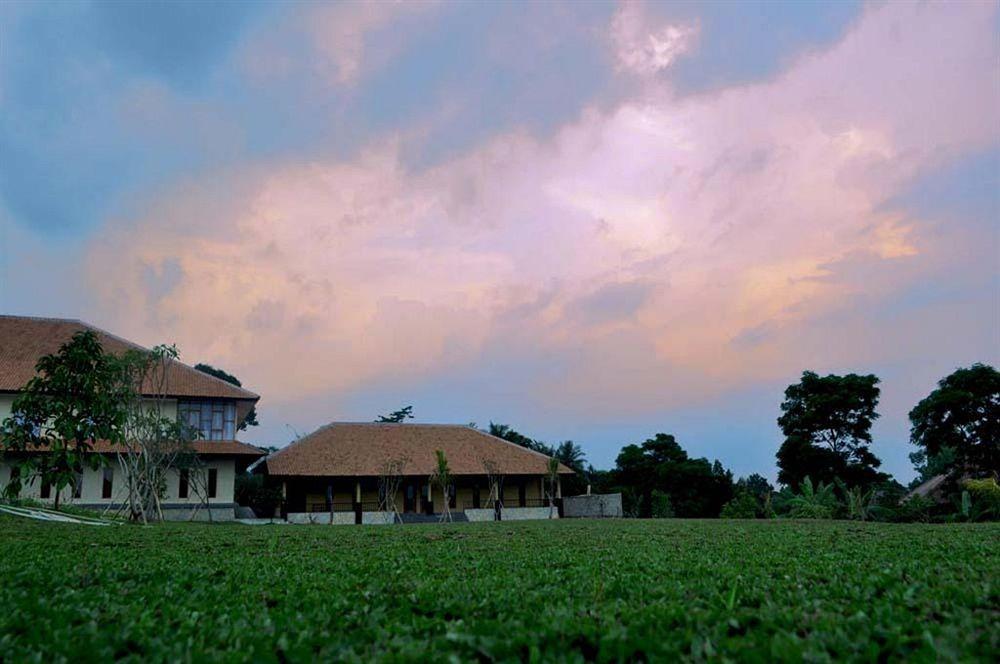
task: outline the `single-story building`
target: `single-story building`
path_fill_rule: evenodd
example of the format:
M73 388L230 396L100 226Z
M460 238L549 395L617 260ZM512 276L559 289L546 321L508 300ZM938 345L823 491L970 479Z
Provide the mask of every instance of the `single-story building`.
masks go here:
M445 503L458 520L480 520L530 518L549 518L548 492L561 498L560 482L547 492L550 457L464 425L336 422L323 427L267 457L256 469L281 483L284 499L282 511L292 520L303 520L302 515L328 513L330 522L352 522L363 514L387 512L386 487L393 487L395 512L406 522L441 514ZM444 453L452 481L446 493L430 479L435 473L438 449ZM559 463L557 477L574 471ZM321 516L305 518L323 523Z
M212 520L234 519L234 485L236 475L265 453L258 448L236 440L238 426L259 398L257 394L197 370L179 361L171 361L166 372L167 399L163 405L166 416L181 418L200 434L191 445L202 461L204 476L190 477L190 470L176 470L168 473L163 500L164 517L170 519L205 518L210 515L204 508L206 501ZM140 346L78 320L43 318L0 315L0 422L9 416L16 397L28 381L35 376L35 365L42 356L55 353L79 331L89 330L95 333L105 352L119 354ZM92 453L106 456L107 463L96 470L86 467L72 487L64 489L59 501L81 507L98 509L117 508L125 499L125 487L115 460L117 451L106 441L96 441ZM4 455L0 446L0 491L19 470L19 455L10 453ZM53 488L35 481L22 488L20 497L54 502ZM204 488L205 496L198 496L195 487Z

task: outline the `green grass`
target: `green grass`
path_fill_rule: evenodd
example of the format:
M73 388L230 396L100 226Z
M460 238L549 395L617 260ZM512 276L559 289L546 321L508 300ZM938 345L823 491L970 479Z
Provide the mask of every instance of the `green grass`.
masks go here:
M106 661L111 659L220 661L395 660L493 659L510 660L726 659L763 662L775 660L994 660L1000 649L1000 599L998 587L1000 524L908 525L775 521L568 521L386 527L261 526L176 524L106 528L40 523L0 516L0 661Z

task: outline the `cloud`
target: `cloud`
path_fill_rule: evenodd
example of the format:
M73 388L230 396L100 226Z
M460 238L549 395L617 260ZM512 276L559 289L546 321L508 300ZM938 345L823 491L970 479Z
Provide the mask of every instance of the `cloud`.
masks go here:
M681 98L658 86L606 109L588 109L547 137L507 132L430 168L415 169L402 160L398 136L385 136L348 159L272 160L235 167L175 188L151 201L144 215L113 223L92 249L88 274L123 334L175 341L188 358L223 365L270 398L338 397L369 386L517 365L485 386L553 411L572 409L588 417L660 410L794 375L804 367L851 366L877 347L892 355L921 346L917 342L893 351L893 335L936 335L933 318L924 314L884 324L877 345L865 317L913 285L961 265L961 247L939 243L928 220L888 204L909 184L962 155L996 144L999 101L992 5L890 4L870 7L854 29L827 51L810 55L770 81ZM151 296L141 277L149 267L170 265L170 287ZM620 31L620 13L609 30Z
M644 9L643 3L636 0L625 0L616 13L611 24L611 36L618 64L621 69L644 75L654 74L671 66L677 58L691 50L700 32L696 23L680 23L651 26L652 19Z

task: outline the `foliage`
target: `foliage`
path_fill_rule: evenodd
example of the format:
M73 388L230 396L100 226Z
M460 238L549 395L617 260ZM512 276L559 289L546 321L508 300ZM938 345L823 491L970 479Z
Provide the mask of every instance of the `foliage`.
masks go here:
M921 449L913 457L916 462L931 465L937 463L936 473L956 467L966 471L994 473L1000 472L1000 372L991 366L977 363L968 368L959 369L938 382L938 387L916 405L909 414L911 425L910 442ZM950 452L950 462L943 467L941 456Z
M104 352L96 335L90 330L77 333L54 354L41 357L35 367L37 375L28 382L13 403L11 415L3 421L1 439L4 453L18 455L20 475L7 484L8 495L16 496L24 482L37 480L52 486L57 509L61 492L73 483L85 467L98 468L104 457L90 452L98 440L117 442L121 440L125 415L121 401L118 360ZM44 449L46 454L34 455L29 453Z
M0 659L7 662L110 661L595 661L993 661L1000 645L995 606L1000 524L896 525L836 522L761 522L586 520L429 525L397 527L261 526L183 524L106 528L16 520L0 515Z
M282 501L282 491L280 485L266 475L243 473L237 473L235 480L234 495L235 502L240 505L250 507L259 518L271 518Z
M780 483L797 489L806 476L830 484L837 476L851 485L868 487L885 480L889 476L876 470L882 463L868 448L872 441L870 431L872 424L878 417L876 410L880 393L877 376L850 374L844 376L830 375L822 377L811 371L804 371L800 382L787 387L778 422L786 439L777 453Z
M583 493L589 479L588 474L585 470L586 458L583 448L569 439L553 447L542 441L525 436L508 425L495 423L491 421L486 432L493 436L557 459L566 466L576 471L575 475L562 478L563 486L563 495L572 495Z
M800 484L800 492L791 496L788 502L788 516L792 518L821 519L829 519L834 516L839 506L832 484L828 485L822 482L815 486L807 475Z
M724 469L718 461L711 463L706 459L690 459L672 435L661 433L639 445L629 445L623 448L616 461L616 467L610 474L611 487L620 491L634 503L632 507L639 516L648 517L652 515L652 492L657 489L669 496L677 517L717 517L724 504L731 499L733 491L732 474Z
M223 370L204 363L199 363L193 366L197 370L220 379L238 387L242 387L241 381L235 376ZM256 405L253 405L248 413L238 425L237 430L241 431L245 430L250 426L258 426L259 422L257 418Z
M198 434L176 418L170 399L169 366L179 357L175 346L160 345L150 350L129 350L120 357L117 368L120 404L124 414L120 438L116 447L116 459L122 472L126 495L120 509L132 520L145 523L152 519L163 520L162 499L165 494L167 479L174 470L186 469L190 471L190 486L200 499L199 507L208 507L207 472L201 459L192 449L191 440Z
M964 493L968 494L971 504L967 513L974 520L1000 519L1000 488L995 477L977 479L967 479L962 482Z
M670 497L667 493L659 490L653 490L651 497L651 516L654 518L671 518L675 516Z
M847 519L864 521L869 520L874 516L877 505L876 498L877 492L876 488L864 489L860 487L849 487L837 478L836 483L842 493Z
M394 411L388 415L380 415L376 421L380 423L401 423L408 419L413 419L412 411L414 406L405 406L398 410Z
M727 519L753 519L761 515L762 506L756 497L749 491L743 490L737 492L735 497L723 506L720 516Z

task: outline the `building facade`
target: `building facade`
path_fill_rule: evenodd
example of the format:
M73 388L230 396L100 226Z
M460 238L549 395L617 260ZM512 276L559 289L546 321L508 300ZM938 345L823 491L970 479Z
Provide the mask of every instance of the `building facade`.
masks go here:
M560 463L554 484L549 476L550 457L490 435L469 426L428 424L360 423L332 423L268 456L257 469L281 484L283 496L283 512L289 520L338 523L373 522L385 519L390 501L403 522L441 515L445 507L459 520L550 518L550 498L561 498L559 476L574 472ZM452 480L446 491L433 479L439 450L445 454ZM395 487L394 500L387 500L386 486Z
M161 405L164 416L178 418L199 433L192 446L201 461L198 470L178 470L168 473L163 501L164 517L170 519L196 519L231 520L234 516L234 487L236 475L265 454L257 448L235 439L238 426L260 396L176 361L168 365L166 380L167 398ZM35 365L40 357L57 352L77 332L89 330L96 334L105 352L117 354L142 347L77 320L0 316L0 421L8 417L18 393L35 374ZM116 509L124 501L125 489L115 450L105 441L96 441L93 453L100 455L104 463L96 470L85 468L74 485L63 490L59 502L95 509ZM22 486L20 497L46 502L54 501L53 489L36 480ZM18 455L0 455L0 490L20 472Z

